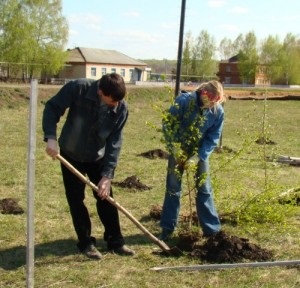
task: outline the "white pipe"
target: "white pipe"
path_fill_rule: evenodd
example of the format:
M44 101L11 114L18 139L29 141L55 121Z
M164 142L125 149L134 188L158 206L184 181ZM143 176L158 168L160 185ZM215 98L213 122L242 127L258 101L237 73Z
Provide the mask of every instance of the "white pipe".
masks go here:
M218 264L196 265L187 266L159 267L154 267L150 270L159 271L177 270L184 271L202 270L213 269L226 269L230 268L251 267L260 267L281 266L293 266L300 265L300 260L289 260L288 261L284 261L262 262L252 262L248 263Z
M28 148L27 171L27 235L26 258L26 288L33 288L34 284L34 197L35 175L35 163L36 141L36 124L37 102L37 80L35 79L31 81L31 82L29 123L29 139Z

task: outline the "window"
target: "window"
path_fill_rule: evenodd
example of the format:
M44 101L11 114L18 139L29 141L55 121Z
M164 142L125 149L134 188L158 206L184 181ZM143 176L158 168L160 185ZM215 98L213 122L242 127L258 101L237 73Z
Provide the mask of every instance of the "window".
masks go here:
M231 72L231 66L226 66L226 72Z
M131 69L129 70L130 80L133 80L133 69Z
M102 68L101 72L102 76L108 74L106 72L106 68Z
M231 77L225 77L225 84L230 84L231 82Z
M92 76L96 77L97 73L96 75L96 67L91 67L91 76Z
M120 70L120 75L123 77L125 77L125 69L123 68L121 69Z
M116 68L111 68L111 73L116 73Z

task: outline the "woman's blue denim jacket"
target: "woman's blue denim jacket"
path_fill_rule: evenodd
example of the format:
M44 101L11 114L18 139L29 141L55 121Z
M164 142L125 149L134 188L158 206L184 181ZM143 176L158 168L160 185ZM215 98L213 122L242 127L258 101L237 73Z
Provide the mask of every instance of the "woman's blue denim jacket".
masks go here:
M102 102L97 94L98 82L90 79L79 79L70 82L63 86L59 92L46 103L43 116L43 122L44 140L51 139L57 139L57 124L68 108L68 113L58 141L61 150L74 160L80 162L92 162L100 160L103 166L102 175L110 178L114 178L114 172L119 156L122 143L122 130L128 118L128 108L126 102L123 100L119 102L118 106L114 108L110 108Z
M224 110L221 104L217 104L215 108L208 109L202 108L203 104L197 91L191 93L185 92L176 97L174 104L169 108L168 113L174 119L173 122L172 127L168 127L171 132L167 132L166 123L163 122L163 130L165 139L167 144L170 148L174 142L180 143L181 147L188 157L191 157L193 153L197 153L200 159L205 161L210 155L218 144L222 131L224 119ZM192 136L185 132L191 127L196 125L199 130L200 139L196 139L196 143L191 143ZM202 121L195 122L197 118L200 114L202 118Z

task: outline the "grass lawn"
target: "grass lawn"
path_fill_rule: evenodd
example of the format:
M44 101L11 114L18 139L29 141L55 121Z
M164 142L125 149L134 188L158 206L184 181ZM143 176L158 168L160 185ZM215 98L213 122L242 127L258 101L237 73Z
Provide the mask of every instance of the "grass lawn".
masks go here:
M158 247L147 238L130 220L120 213L122 229L127 244L138 253L133 257L122 257L107 253L103 237L103 228L98 218L93 197L90 188L86 192L86 204L89 209L93 226L93 235L98 239L97 246L105 256L102 261L92 261L79 254L76 245L76 239L68 209L58 161L54 161L46 155L41 126L41 119L45 100L55 93L57 88L39 90L36 139L37 137L35 187L34 197L35 252L34 287L192 287L298 287L300 283L300 267L269 267L195 271L191 272L175 271L155 272L151 268L161 266L175 266L207 264L185 253L180 258L159 256L152 253ZM233 215L238 211L239 222L236 226L229 222L223 223L223 230L231 234L250 239L250 241L273 251L275 260L300 260L300 206L278 204L278 195L292 188L300 188L300 167L280 163L276 161L278 155L300 157L300 101L229 100L224 105L226 117L221 146L226 147L222 153L213 153L211 157L211 167L217 208L220 214ZM165 88L130 88L127 99L129 104L130 116L124 131L124 143L114 181L122 181L129 176L136 175L142 183L151 186L151 190L139 191L113 186L115 199L156 236L160 233L159 223L148 215L153 205L161 205L164 197L166 166L167 162L163 159L148 159L137 155L155 149L165 149L160 135L153 126L160 125L160 114L155 106L168 107L173 92ZM1 165L0 180L0 198L17 198L26 212L27 190L28 116L29 115L28 88L9 88L0 90L1 135L0 142L0 161ZM26 287L26 213L20 215L0 214L0 287ZM181 213L189 211L187 194L183 193ZM272 141L273 145L259 145L254 141L263 136ZM176 234L169 246L176 245ZM184 224L179 222L179 229Z

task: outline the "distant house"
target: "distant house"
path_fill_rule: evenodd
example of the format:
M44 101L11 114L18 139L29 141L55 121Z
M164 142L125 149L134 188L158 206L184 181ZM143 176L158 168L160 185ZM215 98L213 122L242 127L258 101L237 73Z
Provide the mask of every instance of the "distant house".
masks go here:
M219 70L217 74L218 77L220 82L226 84L242 84L242 82L240 78L240 74L238 68L238 59L237 55L236 55L227 60L223 60L219 62Z
M151 70L148 68L146 63L136 60L117 51L113 50L107 50L92 48L75 47L77 48L67 50L68 55L65 65L59 75L59 78L66 79L84 78L99 79L102 75L115 72L121 75L126 83L138 81L146 81Z
M235 55L227 60L223 61L225 60L219 62L219 70L217 74L221 83L227 84L240 85L246 84L258 86L265 85L269 86L270 82L267 76L266 71L266 67L261 65L257 67L255 77L256 78L251 81L251 83L243 83L239 72L238 65L238 55Z

